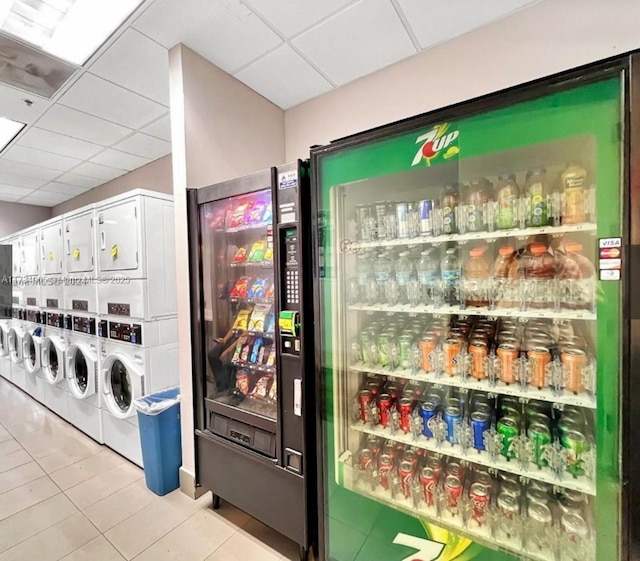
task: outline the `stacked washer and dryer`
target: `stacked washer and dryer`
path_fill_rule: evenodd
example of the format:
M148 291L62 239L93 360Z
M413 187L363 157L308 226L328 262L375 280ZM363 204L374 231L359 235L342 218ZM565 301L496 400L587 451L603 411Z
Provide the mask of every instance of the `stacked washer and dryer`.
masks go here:
M178 349L173 198L167 195L141 190L137 190L96 205L98 275L102 281L98 284L99 342L99 384L102 389L102 418L105 444L137 464L142 466L142 456L138 432L136 412L133 403L137 397L178 384Z
M135 190L97 204L84 207L2 240L13 247L13 274L20 282L13 283L13 319L0 320L0 374L97 441L105 444L142 467L142 458L134 401L137 397L178 384L178 349L173 200L171 196L144 190Z

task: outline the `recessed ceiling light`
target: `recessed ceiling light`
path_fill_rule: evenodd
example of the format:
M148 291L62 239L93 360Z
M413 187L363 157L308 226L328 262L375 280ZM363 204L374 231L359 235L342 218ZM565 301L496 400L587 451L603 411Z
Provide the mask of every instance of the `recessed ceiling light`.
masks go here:
M0 0L0 29L24 40L59 58L81 66L143 1L141 0Z
M0 153L26 125L21 123L2 117L0 117Z

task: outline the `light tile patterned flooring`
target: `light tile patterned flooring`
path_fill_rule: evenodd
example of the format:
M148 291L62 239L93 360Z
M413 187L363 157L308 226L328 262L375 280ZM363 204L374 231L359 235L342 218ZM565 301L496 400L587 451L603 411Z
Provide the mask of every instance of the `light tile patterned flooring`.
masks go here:
M298 560L297 545L225 502L218 511L211 510L210 492L195 502L177 491L159 498L145 487L143 471L109 449L96 443L5 380L0 378L0 561L265 561Z

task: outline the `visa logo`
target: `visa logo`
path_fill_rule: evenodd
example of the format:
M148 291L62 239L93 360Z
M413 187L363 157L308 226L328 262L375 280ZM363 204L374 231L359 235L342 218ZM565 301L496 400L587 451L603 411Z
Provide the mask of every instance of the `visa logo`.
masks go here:
M621 238L617 237L619 238L601 238L599 241L599 246L602 250L602 248L606 248L621 247L622 243L622 242Z

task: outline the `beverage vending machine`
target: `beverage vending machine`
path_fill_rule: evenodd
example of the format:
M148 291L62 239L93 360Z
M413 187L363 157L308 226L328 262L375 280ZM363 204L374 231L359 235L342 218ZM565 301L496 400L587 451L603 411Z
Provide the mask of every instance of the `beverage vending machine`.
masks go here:
M640 227L630 211L640 192L640 88L640 60L624 57L363 133L312 150L315 269L315 311L319 440L319 485L320 559L334 561L611 561L638 558L635 514L638 408L630 405L638 370L638 304L634 304L633 268L640 265Z
M310 296L310 276L306 274L311 247L310 230L302 228L310 215L309 166L301 161L188 192L188 207L191 273L193 379L195 412L196 482L214 493L214 509L223 498L299 544L301 559L305 560L316 539L316 470L312 303Z

